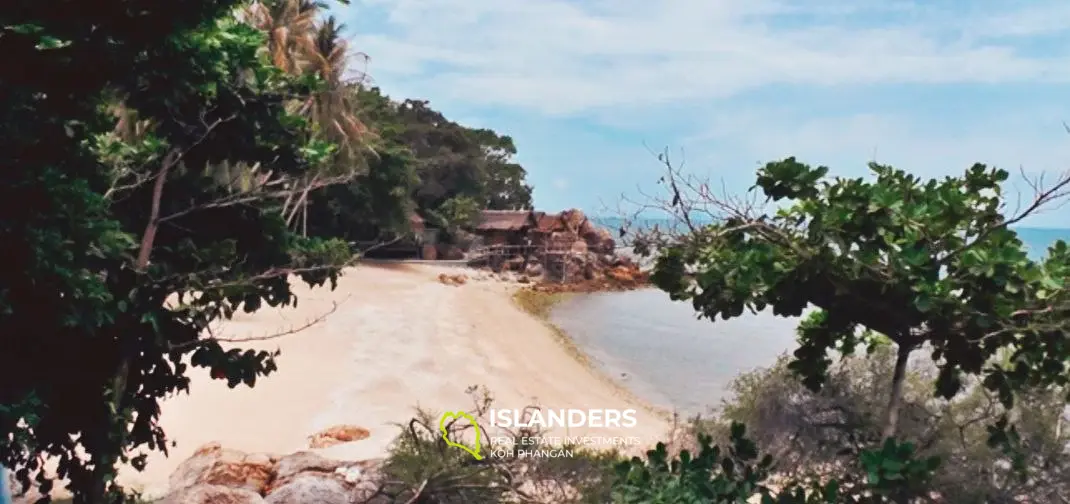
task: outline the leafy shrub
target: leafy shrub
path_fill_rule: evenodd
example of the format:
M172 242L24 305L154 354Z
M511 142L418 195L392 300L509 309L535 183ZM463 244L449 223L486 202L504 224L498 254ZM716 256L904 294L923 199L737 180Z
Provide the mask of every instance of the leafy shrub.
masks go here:
M386 483L381 493L400 503L447 504L487 504L505 502L539 502L549 504L589 504L604 503L612 482L613 468L624 458L615 451L586 449L582 447L562 446L572 451L574 457L546 458L490 457L484 449L482 460L477 460L466 452L447 444L438 428L439 415L419 409L416 417L402 427L402 433L395 441L383 467ZM469 413L481 425L494 400L486 390L474 387L468 390L475 400L475 407ZM480 425L473 426L464 421L446 424L446 435L451 442L466 444L466 433L478 427L484 440L489 439ZM504 433L515 440L543 435L539 429L522 428Z
M984 388L968 383L966 392L950 402L932 397L936 370L915 361L906 380L898 439L916 445L919 457L939 457L944 461L927 482L927 490L953 503L1012 503L1026 496L1032 502L1046 502L1058 495L1070 495L1070 456L1065 449L1070 439L1064 431L1066 390L1058 388L1024 390L1013 409L1007 412ZM881 414L895 356L892 348L876 347L866 356L845 357L833 366L823 390L815 394L803 386L788 367L789 357L784 357L769 368L741 375L733 384L734 397L721 407L717 420L694 419L692 431L711 434L718 442L728 442L731 422L745 422L759 447L775 456L777 473L799 478L835 474L845 480L864 481L869 475L859 459L864 447L880 445ZM1006 412L1017 426L1017 439L1022 455L1017 461L1025 476L1014 470L1015 459L989 443L990 428Z
M905 503L914 501L925 487L933 471L939 464L938 457L918 458L912 445L889 439L877 450L862 450L859 464L867 476L864 480L856 481L833 478L825 480L784 480L774 486L774 458L770 455L759 456L757 445L745 436L744 424L734 423L730 427L728 450L723 452L720 447L712 444L713 437L699 433L697 454L693 456L689 450L682 450L677 457L671 457L664 443L648 452L646 461L637 457L618 466L617 478L613 486L612 499L613 504L731 504L745 502L760 502L764 504Z
M625 458L618 451L562 447L573 450L573 457L549 458L489 457L477 460L464 451L448 445L438 429L437 415L422 410L404 427L383 467L387 482L380 493L399 503L447 504L460 503L484 504L514 502L561 504L677 504L761 502L765 504L849 504L893 502L904 503L927 491L931 474L940 460L934 457L920 458L913 445L889 440L875 450L860 450L857 461L858 471L841 478L785 478L777 474L774 456L759 453L758 444L747 438L744 424L734 423L728 429L726 450L716 445L711 435L698 433L695 452L685 449L674 455L663 442L642 457ZM453 443L465 443L465 432L479 427L492 401L485 389L471 414L478 425L447 424L446 437ZM542 436L539 430L525 428L506 433L516 438Z

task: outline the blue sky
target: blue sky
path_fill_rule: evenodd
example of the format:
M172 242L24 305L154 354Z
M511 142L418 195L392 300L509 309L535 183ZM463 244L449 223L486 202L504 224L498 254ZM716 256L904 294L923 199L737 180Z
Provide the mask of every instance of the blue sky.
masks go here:
M1065 0L985 0L928 2L859 0L657 0L353 0L352 5L334 9L346 26L351 48L371 57L363 67L371 81L393 97L424 98L455 121L512 135L535 190L536 207L553 211L576 206L592 213L616 213L622 194L634 200L658 190L659 165L649 149L684 156L686 171L740 193L750 186L759 163L794 155L806 163L828 165L836 176L862 176L872 159L930 177L960 173L975 161L1054 178L1070 168L1070 136L1062 124L1070 119L1070 3ZM1030 218L1031 227L1070 227L1069 205Z

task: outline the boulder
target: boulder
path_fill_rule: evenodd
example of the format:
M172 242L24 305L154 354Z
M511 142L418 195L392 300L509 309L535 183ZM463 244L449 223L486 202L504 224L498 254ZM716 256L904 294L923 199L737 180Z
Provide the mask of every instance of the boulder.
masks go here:
M198 484L171 494L156 502L159 504L265 504L265 500L260 494L244 488L235 488L223 485L203 484Z
M176 468L169 478L169 485L172 492L182 491L197 486L225 486L231 488L244 489L257 494L261 494L273 477L275 460L270 456L262 454L246 454L240 451L223 449L218 443L209 443L196 450L194 454Z
M440 273L438 277L439 282L448 285L457 286L464 285L467 281L467 276L462 274L450 275L444 273Z
M157 504L336 504L386 504L390 501L378 494L382 484L381 460L350 462L329 459L310 451L299 452L282 457L246 453L224 449L217 443L211 443L200 448L170 476L171 492ZM331 438L348 437L360 438L367 431L349 426L340 426L327 430Z
M309 503L326 504L385 503L389 500L370 500L377 492L382 481L382 476L379 470L379 461L346 462L327 459L311 452L299 452L280 459L276 467L276 479L266 493L266 502L276 504L300 504Z
M533 277L537 277L543 275L543 266L537 262L529 263L524 273L528 276Z
M337 469L343 466L344 462L326 458L314 452L306 451L301 451L279 458L274 468L275 472L275 479L273 483L273 488L304 472L332 473Z
M570 251L576 254L585 255L588 253L588 245L585 241L581 240L577 240L571 244Z
M269 504L302 504L306 503L327 504L350 504L356 501L351 498L349 490L344 483L330 476L316 473L304 473L295 477L286 483L273 490L264 500Z
M568 230L574 233L578 233L583 225L583 223L587 221L587 217L583 213L583 212L577 209L572 209L561 212L560 218Z
M362 427L350 425L337 425L320 432L310 437L309 447L315 449L324 448L344 443L352 442L367 439L370 435L370 431Z

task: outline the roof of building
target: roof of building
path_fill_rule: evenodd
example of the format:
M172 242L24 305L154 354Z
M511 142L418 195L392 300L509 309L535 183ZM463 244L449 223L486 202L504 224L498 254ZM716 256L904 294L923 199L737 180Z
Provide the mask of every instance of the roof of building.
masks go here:
M535 213L529 210L482 210L476 229L486 231L494 230L501 231L518 231L531 226L535 223Z

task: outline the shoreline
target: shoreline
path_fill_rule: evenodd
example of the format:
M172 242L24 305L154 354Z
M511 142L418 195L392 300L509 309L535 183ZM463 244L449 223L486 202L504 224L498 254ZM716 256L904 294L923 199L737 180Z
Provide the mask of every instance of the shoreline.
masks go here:
M550 314L555 306L575 296L591 294L593 292L545 292L524 288L516 291L512 296L512 301L522 310L541 321L547 328L558 342L571 356L610 386L616 389L630 401L642 406L644 410L650 414L661 417L667 422L672 423L676 414L670 409L656 405L638 395L625 384L615 378L609 373L599 368L590 355L580 347L570 335L551 321ZM532 306L531 302L520 299L525 295L544 299L536 302L537 306Z
M198 448L212 442L249 453L284 454L309 450L339 460L364 460L385 457L402 424L420 408L438 413L472 408L467 387L484 386L494 398L494 409L521 409L534 404L544 409L635 409L637 426L551 428L544 435L632 437L642 440L629 451L640 453L669 438L673 427L671 414L637 397L626 386L600 370L568 335L515 299L526 285L490 279L484 271L447 266L391 264L361 264L344 272L335 291L294 286L300 303L297 308L261 310L253 314L240 314L222 326L223 333L236 337L271 334L282 328L298 326L333 308L337 310L313 327L279 339L239 344L240 348L280 350L279 372L259 381L255 387L230 389L201 369L190 370L191 393L163 401L160 424L176 444L168 458L154 451L144 472L122 467L119 480L150 498L164 494L172 471ZM354 425L371 431L369 438L314 450L309 447L309 436L336 425ZM467 276L463 285L445 285L438 277L442 274Z

